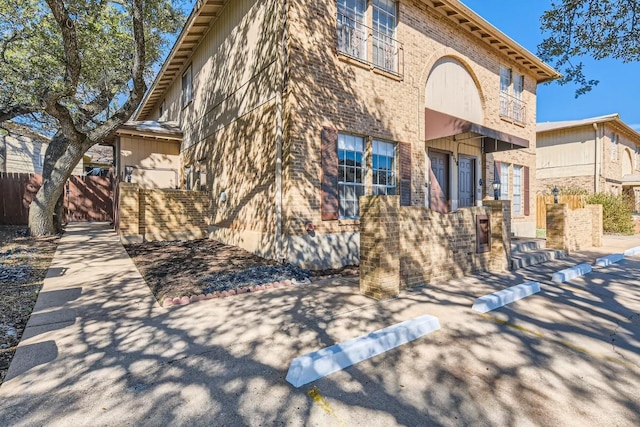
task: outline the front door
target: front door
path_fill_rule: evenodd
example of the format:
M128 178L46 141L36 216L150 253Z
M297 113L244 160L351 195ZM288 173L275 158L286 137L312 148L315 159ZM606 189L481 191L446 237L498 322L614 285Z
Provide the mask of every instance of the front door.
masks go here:
M429 155L431 167L430 170L430 208L435 211L442 213L446 213L449 212L449 205L448 201L449 189L449 155L445 153L435 152L430 152Z
M475 171L474 165L475 163L473 158L459 156L459 202L458 207L469 207L474 206L474 183Z

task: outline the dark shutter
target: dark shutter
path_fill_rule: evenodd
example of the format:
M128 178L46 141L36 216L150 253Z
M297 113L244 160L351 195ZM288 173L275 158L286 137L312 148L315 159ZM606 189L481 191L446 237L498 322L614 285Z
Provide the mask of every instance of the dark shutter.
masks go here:
M321 216L322 220L337 220L339 216L338 179L338 156L337 152L338 136L338 131L333 128L324 127L322 130L321 139L322 144L321 151L322 172L321 193Z
M524 183L524 215L529 217L530 213L530 184L529 171L529 167L525 166L523 167Z
M411 165L411 143L398 143L400 172L400 206L411 206L411 172L412 174Z

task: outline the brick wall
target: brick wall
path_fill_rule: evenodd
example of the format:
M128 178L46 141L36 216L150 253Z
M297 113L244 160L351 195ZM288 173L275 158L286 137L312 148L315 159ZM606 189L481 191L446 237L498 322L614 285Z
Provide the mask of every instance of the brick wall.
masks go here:
M401 249L400 224L399 211L400 213L399 196L381 197L377 196L361 197L361 202L360 243L361 247L360 268L360 289L362 294L378 299L390 298L398 294L400 287L400 272L401 266L398 255Z
M535 122L536 86L534 74L491 49L484 42L463 32L456 26L418 0L404 0L399 3L398 41L404 44L404 78L399 80L374 72L368 67L340 60L336 52L336 0L291 0L289 19L290 80L286 99L288 123L285 163L285 230L290 236L304 233L303 223L312 222L318 234L327 234L357 231L357 225L348 225L340 221L322 221L320 213L321 201L321 130L326 126L368 138L410 144L412 169L411 184L411 205L423 206L425 202L426 152L424 113L426 85L431 68L443 57L451 57L464 64L477 83L484 110L484 125L528 140L531 148L495 154L500 160L529 166L531 182L530 215L516 220L530 222L535 233ZM512 67L515 72L526 75L524 99L529 107L526 125L520 126L501 119L499 113L499 72L501 64ZM485 177L484 182L491 197L490 180ZM372 194L369 185L366 194ZM492 165L484 164L492 171Z
M507 229L503 225L509 223L510 208L508 202L497 201L488 206L461 209L449 214L441 214L423 207L400 207L399 196L361 196L360 247L360 287L363 294L377 298L387 298L398 294L401 289L464 276L479 271L498 271L507 270L510 244ZM477 254L476 219L478 215L491 217L491 251Z
M564 250L568 253L586 249L595 246L602 246L602 205L587 205L585 208L572 210L568 208L566 204L547 204L547 240L546 244L547 248Z
M208 192L157 189L157 190L140 189L136 184L121 183L119 195L120 216L119 233L125 241L185 240L198 239L206 236L207 226Z

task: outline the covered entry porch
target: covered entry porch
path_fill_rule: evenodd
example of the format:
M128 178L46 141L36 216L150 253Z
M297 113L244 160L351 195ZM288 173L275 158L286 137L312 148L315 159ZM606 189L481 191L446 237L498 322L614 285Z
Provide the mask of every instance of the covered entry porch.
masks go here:
M530 147L528 140L432 109L425 108L425 131L426 169L428 173L426 179L425 206L440 213L447 213L464 207L481 206L484 190L492 185L495 177L500 177L499 173L489 173L490 166L486 158L487 154Z

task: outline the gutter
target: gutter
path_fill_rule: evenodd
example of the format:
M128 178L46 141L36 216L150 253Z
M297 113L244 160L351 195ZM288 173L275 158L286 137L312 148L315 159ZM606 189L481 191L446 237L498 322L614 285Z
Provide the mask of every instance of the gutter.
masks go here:
M284 248L283 221L283 170L282 166L284 133L284 97L283 93L286 86L286 71L287 49L286 45L287 35L287 0L283 0L275 3L281 3L281 7L278 13L278 25L280 32L280 45L277 51L277 70L276 75L278 80L276 90L276 111L275 115L276 135L276 153L275 176L275 215L276 219L275 242L275 250L276 260L284 263L285 259Z
M600 146L599 127L597 121L592 124L594 130L595 136L594 140L595 144L594 175L594 188L596 194L600 192L601 159Z

